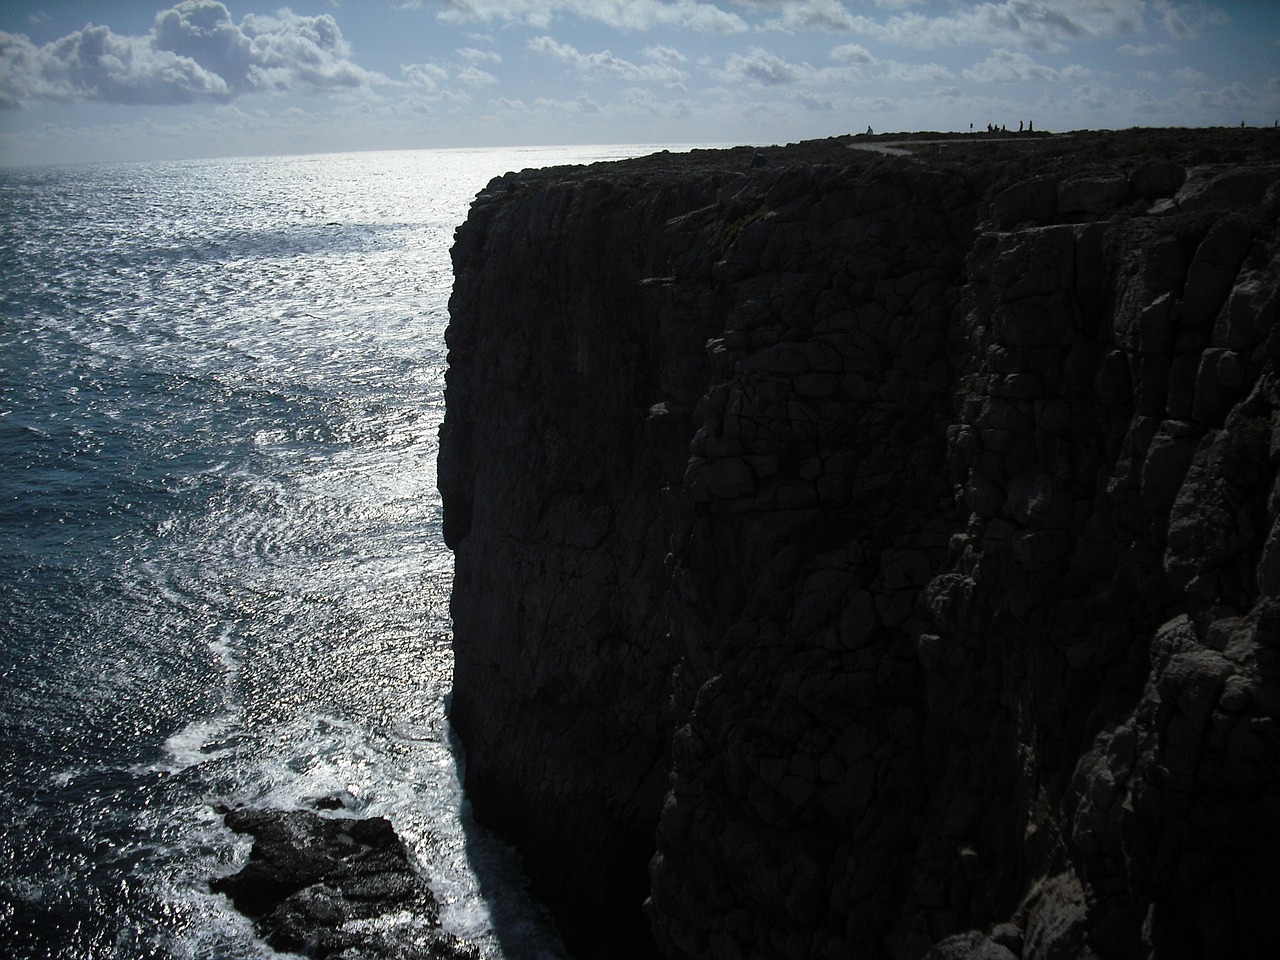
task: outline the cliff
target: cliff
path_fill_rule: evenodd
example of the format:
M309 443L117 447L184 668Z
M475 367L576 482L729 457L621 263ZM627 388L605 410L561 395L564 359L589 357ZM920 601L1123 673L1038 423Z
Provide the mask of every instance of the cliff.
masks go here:
M664 155L618 164L507 175L483 190L455 239L447 398L438 469L448 543L455 550L453 723L466 751L466 785L477 815L522 851L528 873L581 957L1228 957L1280 936L1280 687L1280 370L1280 149L1272 131L1206 134L1181 131L919 144L913 156L875 156L836 139L775 150L754 170L750 150Z

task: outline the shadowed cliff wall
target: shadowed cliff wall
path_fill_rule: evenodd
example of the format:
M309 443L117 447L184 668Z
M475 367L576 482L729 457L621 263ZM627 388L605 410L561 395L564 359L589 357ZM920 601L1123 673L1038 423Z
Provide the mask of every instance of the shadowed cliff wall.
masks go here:
M1020 158L973 163L864 156L829 142L797 147L754 172L740 152L507 176L482 193L456 239L446 419L439 458L447 537L456 554L454 724L467 750L467 786L478 816L513 841L580 955L700 957L969 956L1230 956L1275 933L1280 694L1276 691L1280 382L1275 372L1280 170L1274 165L1063 159L1031 172Z

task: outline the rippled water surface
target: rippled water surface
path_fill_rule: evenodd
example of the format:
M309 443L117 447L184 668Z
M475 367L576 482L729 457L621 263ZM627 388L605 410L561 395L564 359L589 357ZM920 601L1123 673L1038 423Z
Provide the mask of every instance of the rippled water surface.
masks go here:
M441 540L434 447L442 412L451 235L477 189L503 170L644 153L638 147L394 153L0 170L0 779L0 953L22 957L251 957L272 955L206 881L239 868L249 845L223 828L215 803L289 807L336 794L357 814L390 816L446 905L446 925L491 956L558 957L557 940L525 897L511 856L468 823L444 713L451 668L447 603L452 561Z

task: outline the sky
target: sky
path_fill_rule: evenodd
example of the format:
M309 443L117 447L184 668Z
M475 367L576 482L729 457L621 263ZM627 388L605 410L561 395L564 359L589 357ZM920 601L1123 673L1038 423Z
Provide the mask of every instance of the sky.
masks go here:
M993 0L977 3L948 0L294 0L286 6L272 0L65 0L6 0L0 10L0 165L404 149L570 144L772 144L865 131L963 130L1031 122L1040 130L1117 129L1139 126L1270 126L1280 118L1280 0Z

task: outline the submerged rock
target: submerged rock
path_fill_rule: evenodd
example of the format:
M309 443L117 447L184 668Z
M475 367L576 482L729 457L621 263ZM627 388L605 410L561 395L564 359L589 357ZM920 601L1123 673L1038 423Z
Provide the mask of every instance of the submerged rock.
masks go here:
M321 816L309 811L240 808L226 811L223 818L230 829L255 838L249 860L238 873L210 881L212 891L228 895L237 910L255 920L260 936L276 950L304 953L308 957L342 960L476 960L479 954L440 928L438 903L425 881L414 868L390 822L383 818L359 819Z

